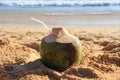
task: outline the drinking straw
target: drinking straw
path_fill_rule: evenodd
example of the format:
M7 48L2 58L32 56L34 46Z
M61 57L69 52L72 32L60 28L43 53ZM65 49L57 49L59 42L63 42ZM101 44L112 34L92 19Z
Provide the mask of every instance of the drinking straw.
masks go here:
M51 32L51 31L47 25L42 21L35 18L31 17L31 20L35 21L42 24L48 31L50 34Z

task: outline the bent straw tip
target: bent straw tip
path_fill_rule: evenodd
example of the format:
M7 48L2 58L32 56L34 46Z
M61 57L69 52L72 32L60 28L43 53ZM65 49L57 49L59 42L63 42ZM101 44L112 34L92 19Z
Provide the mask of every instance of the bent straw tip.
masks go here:
M32 17L30 17L30 19L37 22L42 24L48 31L50 34L51 32L51 31L47 25L42 21Z

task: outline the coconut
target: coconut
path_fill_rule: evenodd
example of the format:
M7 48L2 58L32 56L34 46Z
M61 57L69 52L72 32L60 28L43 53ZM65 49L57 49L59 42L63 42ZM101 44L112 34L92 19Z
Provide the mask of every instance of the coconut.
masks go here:
M51 34L50 34L42 39L40 50L41 55L43 64L50 68L58 71L62 71L67 69L68 68L72 66L77 65L79 64L81 59L82 59L82 51L80 41L78 38L68 33L67 30L66 30L62 28L53 28Z

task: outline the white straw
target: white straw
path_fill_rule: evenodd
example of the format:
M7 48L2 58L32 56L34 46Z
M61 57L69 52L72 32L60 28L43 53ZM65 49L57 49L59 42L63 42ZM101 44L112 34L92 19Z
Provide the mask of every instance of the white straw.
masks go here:
M31 20L35 21L42 24L48 31L50 34L51 32L51 31L47 25L42 21L35 18L31 17Z

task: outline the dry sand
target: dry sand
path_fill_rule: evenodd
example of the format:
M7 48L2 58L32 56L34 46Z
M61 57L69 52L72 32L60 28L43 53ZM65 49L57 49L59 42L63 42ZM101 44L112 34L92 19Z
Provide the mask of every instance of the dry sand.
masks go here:
M120 27L118 26L105 26L97 27L99 26L79 27L65 27L70 33L76 36L81 40L84 54L86 55L84 59L79 66L74 67L70 68L67 70L62 72L58 72L50 69L43 65L40 59L39 46L42 38L48 34L46 30L41 26L37 25L8 24L0 24L0 55L1 53L0 60L0 80L120 80Z

